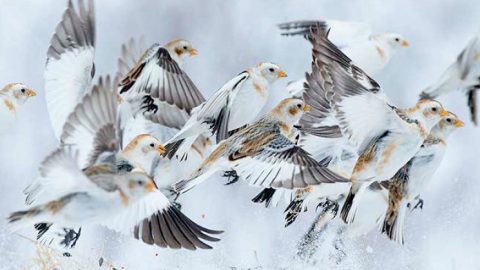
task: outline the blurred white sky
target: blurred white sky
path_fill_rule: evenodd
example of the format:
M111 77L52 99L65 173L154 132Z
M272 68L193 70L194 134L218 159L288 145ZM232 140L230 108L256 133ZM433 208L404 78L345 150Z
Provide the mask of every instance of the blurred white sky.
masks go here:
M213 0L158 1L148 0L129 1L102 0L96 1L97 35L96 75L113 74L121 43L132 37L145 36L147 41L164 43L174 38L180 37L190 40L200 53L198 57L186 61L186 70L204 93L208 97L227 80L247 67L266 60L277 63L288 72L290 79L300 78L310 65L310 46L302 38L282 38L274 25L281 22L300 19L339 19L369 22L376 32L397 32L409 39L410 47L399 52L383 72L375 77L398 106L409 106L416 100L419 91L438 78L474 34L480 30L480 5L475 0L451 0L395 1L373 0L356 1L270 0L227 1ZM343 268L397 269L467 269L480 263L475 257L480 251L478 229L480 221L476 214L480 210L478 140L479 130L468 124L465 128L452 136L446 158L429 193L425 195L425 208L423 212L412 215L407 223L406 248L401 248L379 236L373 235L347 243L351 254ZM1 177L0 218L23 205L22 189L36 175L39 162L56 145L46 112L43 87L43 70L50 38L66 6L66 1L60 0L0 0L0 84L17 81L26 83L36 89L39 95L27 103L19 116L19 122L12 132L0 139L0 173ZM210 226L227 230L222 242L215 246L216 250L196 252L157 250L131 241L138 259L158 265L183 265L185 257L195 262L250 266L255 264L254 249L261 262L274 267L286 262L293 253L296 242L310 224L307 216L288 229L283 228L281 209L266 210L251 204L249 200L256 191L239 185L224 187L212 180L187 196L196 203L186 203L186 211L193 219ZM465 97L459 92L440 99L446 107L468 120ZM276 100L286 94L285 87L288 79L274 85ZM19 250L22 246L14 236L5 236L1 249L14 243ZM126 266L137 266L138 261L122 258ZM365 252L366 245L373 246L374 253ZM117 254L122 254L123 247L118 247Z

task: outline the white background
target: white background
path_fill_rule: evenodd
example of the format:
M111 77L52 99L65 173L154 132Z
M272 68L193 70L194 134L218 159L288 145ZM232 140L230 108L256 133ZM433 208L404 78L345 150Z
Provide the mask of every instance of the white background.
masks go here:
M421 89L434 82L458 54L472 36L480 30L480 5L474 0L373 1L308 1L304 0L232 1L209 0L197 1L125 1L104 0L96 2L97 34L96 66L98 75L113 74L121 43L132 37L144 35L149 43L156 42L164 43L179 36L191 41L200 54L186 63L185 69L207 98L226 81L244 69L261 61L271 61L279 64L289 75L289 79L278 82L272 90L275 101L286 95L285 86L288 80L301 77L310 67L310 45L302 39L281 37L275 25L288 20L323 18L362 21L372 24L375 32L398 32L410 41L410 47L399 52L383 72L375 77L396 105L401 107L413 105ZM480 130L470 124L464 93L457 92L441 98L446 108L457 113L468 125L451 136L447 155L424 199L424 211L408 216L405 247L401 247L375 233L345 242L347 257L337 268L342 269L478 269L480 265L480 219L479 174L478 141ZM249 201L257 191L240 184L224 187L219 179L213 179L184 196L184 211L194 220L207 227L225 230L221 242L215 243L213 251L185 251L158 249L118 235L105 241L98 228L86 229L78 247L85 258L94 259L102 256L127 269L210 269L234 267L255 267L262 265L265 270L291 266L290 260L295 253L296 243L307 229L313 214L302 215L294 225L284 230L282 209L264 209ZM35 255L32 243L5 231L5 219L10 212L23 208L22 189L36 176L39 163L57 144L48 119L44 97L43 74L49 40L66 6L66 0L29 1L25 0L0 0L0 84L21 81L37 90L38 96L27 102L19 113L17 125L0 140L0 268L15 269L28 266Z

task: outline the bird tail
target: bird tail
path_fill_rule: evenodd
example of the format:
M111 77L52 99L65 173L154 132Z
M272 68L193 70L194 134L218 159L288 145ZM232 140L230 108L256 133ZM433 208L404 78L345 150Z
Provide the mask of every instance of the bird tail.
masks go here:
M404 223L406 214L407 204L402 202L398 207L392 208L394 207L389 207L384 220L382 229L382 233L386 234L390 239L396 242L401 245L405 244L404 243L404 238L403 234L404 230Z
M286 213L285 218L285 227L286 227L292 224L296 219L301 212L302 212L304 199L303 197L296 196L296 197L292 199L292 200L285 210L284 213Z
M34 207L27 210L21 211L13 212L8 218L9 225L8 226L10 231L17 231L21 229L26 227L33 226L37 223L38 219L38 217L44 213L44 210L40 207Z
M276 189L272 188L265 188L252 199L252 202L257 203L265 203L265 207L267 207L268 208L271 202L274 195L275 195Z
M349 193L346 198L343 206L341 212L341 217L344 222L348 224L352 223L353 222L362 196L365 190L369 185L369 184L364 181L359 182L355 183L353 183Z

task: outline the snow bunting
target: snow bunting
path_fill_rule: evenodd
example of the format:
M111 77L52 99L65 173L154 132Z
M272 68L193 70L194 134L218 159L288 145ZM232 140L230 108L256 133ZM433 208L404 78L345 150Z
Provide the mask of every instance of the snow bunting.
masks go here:
M75 9L71 1L68 2L68 6L51 39L47 54L47 58L45 72L45 86L47 107L55 135L60 138L63 128L67 118L81 99L90 86L91 81L95 73L94 59L95 47L95 18L93 0L78 0L78 10Z
M170 158L177 156L182 160L187 149L189 148L199 135L215 135L217 143L227 138L230 132L240 128L254 120L260 112L268 100L270 85L280 78L287 76L285 72L281 70L279 66L267 62L263 62L242 72L223 86L207 101L193 111L191 116L183 128L170 140L166 143L167 151L167 156Z
M2 105L0 109L0 134L6 132L13 124L15 122L17 110L31 97L36 95L35 91L20 83L11 83L4 86L0 91L0 101Z
M162 141L166 141L176 134L179 130L183 126L190 116L191 109L202 103L205 100L192 83L192 88L188 94L199 98L187 96L186 101L193 101L192 106L183 107L179 106L186 97L180 96L181 99L176 102L169 104L167 100L156 97L156 104L164 104L159 107L152 103L147 106L133 102L129 103L122 100L119 110L121 121L124 125L121 130L123 141L126 143L137 135L146 133L154 136ZM167 192L171 185L180 179L185 179L199 166L213 145L208 136L199 136L188 151L188 160L183 162L176 159L162 159L154 169L153 175L158 188ZM117 64L117 78L125 78L127 73L135 67L142 57L145 51L145 47L143 39L136 40L130 39L128 43L122 45L122 52ZM177 85L161 81L165 76L157 76L160 81L158 84L165 83L164 87L173 87ZM166 76L166 78L172 78L180 75L174 74L171 76ZM132 116L132 111L142 112ZM181 44L180 40L173 43ZM169 72L167 69L162 72ZM152 80L148 81L152 84ZM125 102L128 107L126 109ZM168 89L163 89L167 92Z
M103 165L98 165L86 168L82 171L77 165L74 153L62 147L46 158L42 165L41 169L43 176L53 182L57 182L57 185L50 185L57 188L58 194L57 198L24 211L15 212L10 215L9 221L19 227L33 226L38 223L57 223L69 227L96 223L101 224L113 216L123 208L145 196L155 190L155 185L148 175L142 172L131 172L119 175L113 166Z
M289 98L283 100L270 112L256 122L242 129L227 139L221 142L205 160L189 179L180 181L173 186L173 190L178 193L185 192L202 182L214 173L220 170L235 170L244 180L248 181L250 185L262 187L287 188L304 188L310 185L348 181L332 172L317 162L305 151L294 143L296 132L293 126L300 118L304 112L310 109L301 99Z
M137 61L135 66L124 76L119 85L119 93L120 97L131 105L131 109L134 115L140 112L148 119L154 122L165 126L181 129L189 117L191 110L206 100L189 77L182 69L183 62L186 57L197 55L197 50L193 48L190 42L182 39L178 39L170 42L163 46L158 44L154 44L148 49L144 53ZM129 53L132 49L125 46L122 50L123 58L127 58ZM126 65L127 59L121 62ZM129 43L133 46L133 42Z
M279 28L284 31L282 34L287 36L294 35L304 35L308 40L312 30L325 32L329 32L329 39L349 57L354 61L356 65L370 75L374 75L381 71L389 63L392 56L401 48L408 47L408 42L404 37L399 34L393 33L373 34L369 25L364 23L330 20L326 21L296 21L279 24ZM297 96L301 96L304 80L299 80L289 84L288 88L291 94Z
M389 238L401 244L404 244L403 231L404 220L407 208L407 204L413 202L424 190L432 178L436 170L439 166L444 156L447 144L446 139L454 130L464 125L462 121L456 117L453 113L449 113L449 115L443 118L432 130L420 149L413 158L398 171L388 185L389 195L389 205L383 225L382 230Z
M466 47L457 57L456 61L447 68L436 83L430 86L420 94L420 98L427 99L437 98L439 96L458 89L466 91L471 117L471 120L476 126L477 122L477 106L476 95L479 88L480 90L480 33L472 39Z
M164 148L157 139L149 135L139 135L120 151L117 127L117 97L115 84L107 78L87 92L69 117L61 136L62 146L78 151L78 160L74 163L79 164L85 174L100 167L110 167L118 174L125 174L137 169L146 172L151 172L152 168L164 152ZM219 240L206 234L215 234L220 232L203 228L186 217L168 201L164 194L159 191L155 183L155 190L149 194L130 204L125 211L118 212L108 219L113 222L108 227L130 234L148 244L154 244L163 247L195 249L200 248L212 248L200 240L214 241ZM28 201L50 201L54 198L66 196L65 191L58 191L59 182L51 180L46 170L41 169L40 177L25 190ZM66 168L61 167L53 173L62 174Z

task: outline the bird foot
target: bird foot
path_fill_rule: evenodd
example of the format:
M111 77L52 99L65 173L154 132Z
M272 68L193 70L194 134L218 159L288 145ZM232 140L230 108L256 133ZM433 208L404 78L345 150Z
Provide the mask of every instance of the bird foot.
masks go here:
M223 175L223 177L227 177L228 178L228 182L224 185L230 185L236 183L239 179L239 177L236 171L235 170L231 170L229 171L225 171Z
M419 198L418 198L416 203L413 207L412 209L410 202L407 206L412 210L410 211L413 211L418 208L418 209L423 210L423 207L424 203L423 199Z
M73 229L65 228L63 229L64 233L59 233L58 235L63 238L63 239L60 244L64 246L66 248L74 248L80 236L81 232L81 228L78 229L78 232Z
M147 95L143 97L143 99L141 109L143 112L144 113L153 112L153 114L157 113L158 109L158 106L154 104L154 99L150 96Z

